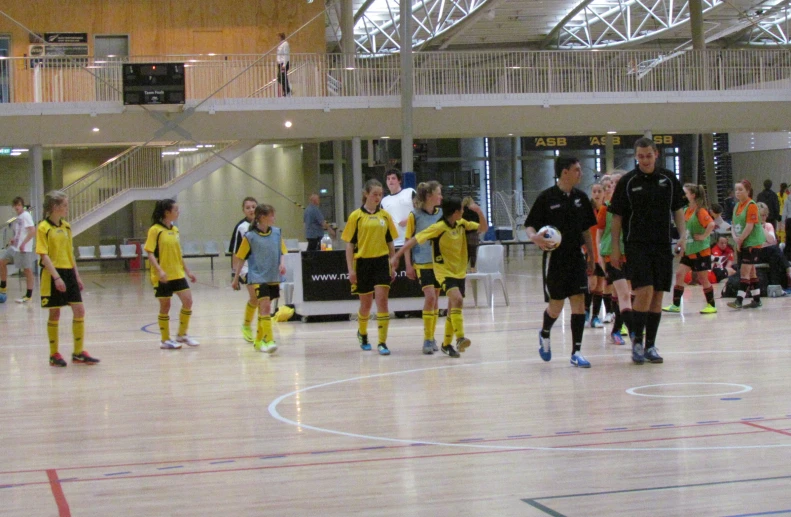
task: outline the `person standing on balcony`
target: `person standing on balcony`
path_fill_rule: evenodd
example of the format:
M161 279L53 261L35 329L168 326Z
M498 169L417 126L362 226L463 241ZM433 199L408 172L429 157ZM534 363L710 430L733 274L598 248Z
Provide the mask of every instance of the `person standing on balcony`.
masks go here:
M386 174L386 184L391 194L382 199L381 205L384 210L389 213L396 225L398 235L394 242L394 246L399 247L404 245L408 216L411 212L413 208L413 203L416 193L414 189L410 188L402 188L402 174L400 170L396 169L389 169Z
M0 303L6 301L7 264L13 263L23 272L26 279L26 294L15 301L19 303L27 303L31 300L34 281L32 269L35 261L35 255L33 247L36 230L32 217L25 209L23 197L15 197L12 202L12 206L17 215L10 224L13 232L13 236L9 246L0 255L0 296Z
M279 95L282 96L291 96L291 89L288 80L288 75L290 64L290 46L286 38L286 34L281 32L279 35L281 42L277 48L277 62L279 70L278 73Z
M643 364L646 360L652 363L663 363L663 358L659 355L655 343L662 312L663 292L670 292L673 282L673 263L674 257L671 247L671 214L679 233L677 252L683 256L686 242L685 198L682 186L673 172L659 167L656 163L659 153L653 139L644 137L637 140L634 145L637 167L623 176L616 186L608 211L613 214L611 225L612 247L609 263L620 271L622 263L621 235L623 231L625 253L629 258L629 266L625 271L627 279L631 281L635 296L633 307L631 332L632 344L632 359L635 364ZM645 349L642 341L645 330Z
M67 363L58 351L59 345L59 324L61 308L68 305L72 309L73 319L73 347L72 364L94 365L100 362L83 349L85 329L84 323L85 311L81 296L84 286L79 274L73 253L73 245L71 227L65 220L69 208L67 195L61 191L51 191L45 195L43 207L44 220L38 225L36 241L36 252L40 257L40 264L42 269L40 285L41 307L49 310L47 329L50 351L49 363L53 367L66 367Z

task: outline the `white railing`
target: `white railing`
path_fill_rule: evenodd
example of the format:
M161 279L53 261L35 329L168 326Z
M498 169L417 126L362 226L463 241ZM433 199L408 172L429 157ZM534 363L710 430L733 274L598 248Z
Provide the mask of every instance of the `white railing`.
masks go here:
M791 55L785 50L709 50L676 52L668 55L655 51L418 52L414 54L414 92L416 96L462 95L547 94L661 92L677 92L787 89L791 84ZM124 62L185 62L187 101L199 102L211 96L213 102L235 99L274 99L280 95L277 81L278 67L274 56L242 55L186 56L143 56L118 60L86 58L11 58L5 61L11 73L11 96L15 102L49 102L122 101L121 67ZM400 55L353 57L335 54L292 54L289 78L294 97L376 97L400 95Z
M186 151L178 152L179 148L196 149L188 144L166 146L140 146L131 148L104 163L73 183L64 188L69 198L71 220L76 221L129 189L156 188L167 186L181 176L192 170L213 156L215 152L219 152L231 144L204 144L212 147L200 147L195 151Z

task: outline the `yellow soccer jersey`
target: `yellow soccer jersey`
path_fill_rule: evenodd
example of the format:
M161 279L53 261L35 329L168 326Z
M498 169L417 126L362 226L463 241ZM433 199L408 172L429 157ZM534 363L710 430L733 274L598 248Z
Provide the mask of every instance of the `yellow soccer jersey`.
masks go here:
M398 235L397 230L391 216L379 206L374 213L370 213L362 207L351 213L342 234L342 240L355 245L355 258L374 258L389 255L389 248L388 244L396 239Z
M415 237L419 245L431 240L435 276L441 284L447 277L461 279L466 277L468 257L467 248L466 231L478 230L479 223L470 222L460 218L453 227L443 219L418 233Z
M177 280L185 277L182 255L180 244L178 227L174 226L168 228L161 224L155 224L149 230L146 242L144 248L146 252L153 253L160 265L167 275L167 281ZM154 286L159 285L159 278L155 268L151 268L151 281Z
M65 220L61 220L57 225L53 223L47 218L38 225L36 244L36 253L40 255L48 255L54 267L62 269L74 269L74 260L72 239L72 235L70 226Z

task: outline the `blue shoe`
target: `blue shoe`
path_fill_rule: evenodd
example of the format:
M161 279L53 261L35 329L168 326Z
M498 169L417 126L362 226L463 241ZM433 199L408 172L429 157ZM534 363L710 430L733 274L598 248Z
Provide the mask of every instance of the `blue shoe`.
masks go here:
M604 325L603 325L598 316L594 316L591 320L590 323L590 327L593 328L603 328Z
M649 363L659 364L663 363L663 358L658 354L658 350L655 346L651 346L645 350L644 357Z
M439 351L439 348L435 339L432 339L431 342L433 351L435 352Z
M366 351L370 351L372 348L370 344L367 339L367 335L362 335L358 330L357 335L358 340L361 349Z
M550 338L545 338L541 335L541 331L539 331L539 354L542 360L546 362L550 361L552 357L551 351Z
M386 344L382 343L381 342L378 346L378 353L381 355L385 356L390 355L390 352Z
M624 340L621 336L619 331L616 331L611 333L611 340L613 344L621 346L625 345L625 341Z
M591 364L580 352L576 352L571 356L570 363L572 365L581 368L590 368Z
M644 354L643 345L642 343L634 343L632 347L632 359L635 364L641 365L645 362L645 358Z
M424 340L423 346L422 349L423 354L428 355L432 355L434 351L433 349L432 340Z

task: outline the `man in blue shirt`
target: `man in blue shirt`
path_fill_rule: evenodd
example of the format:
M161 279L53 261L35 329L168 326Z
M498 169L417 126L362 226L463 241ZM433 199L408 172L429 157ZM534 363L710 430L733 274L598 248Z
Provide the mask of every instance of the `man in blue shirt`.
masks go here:
M319 208L320 200L318 194L313 193L309 198L309 203L304 212L303 219L305 226L306 237L308 244L307 251L320 251L320 242L326 230L334 237L335 233L325 220L324 216Z

